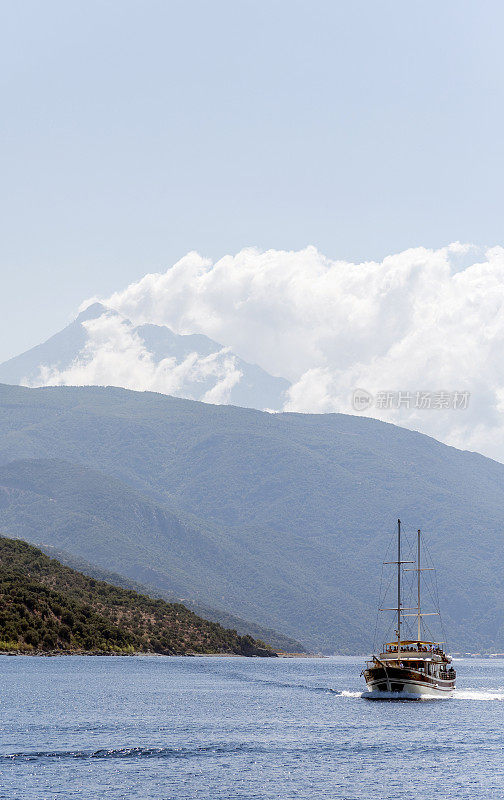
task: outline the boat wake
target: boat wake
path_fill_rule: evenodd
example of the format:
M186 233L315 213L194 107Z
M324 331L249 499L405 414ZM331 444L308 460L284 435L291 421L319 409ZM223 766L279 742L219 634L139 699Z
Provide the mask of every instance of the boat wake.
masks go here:
M432 695L413 696L409 693L395 692L374 692L370 691L354 692L349 691L335 692L337 696L349 698L355 698L378 701L416 701L445 700L465 701L469 700L480 701L504 701L504 691L500 690L494 690L474 689L471 688L467 689L456 689L451 697Z
M470 689L463 689L455 690L453 699L458 700L468 700L491 701L493 700L504 701L504 691L500 690L484 689Z
M462 700L487 701L500 700L504 701L504 689L477 689L473 688L463 689L455 689L452 695L426 694L417 697L408 692L375 692L365 689L361 691L343 690L333 687L312 685L304 683L285 682L261 679L255 679L254 683L274 687L329 694L336 698L349 699L363 699L367 700L397 702ZM239 675L239 677L248 683L248 677Z
M300 683L263 679L255 677L251 680L249 676L240 673L232 674L233 679L241 681L248 684L252 683L256 685L265 686L276 688L293 690L294 689L305 691L320 693L327 693L335 695L343 694L340 690L327 686L323 686L306 683ZM361 693L350 693L356 696Z
M435 694L430 695L428 694L416 695L410 692L403 692L365 691L361 693L361 698L372 701L404 702L421 701L436 701L440 700L445 701L452 698L450 696Z

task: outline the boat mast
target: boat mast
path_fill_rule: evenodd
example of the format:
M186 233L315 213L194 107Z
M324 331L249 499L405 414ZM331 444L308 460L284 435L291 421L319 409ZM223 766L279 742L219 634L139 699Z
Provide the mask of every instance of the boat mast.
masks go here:
M398 555L397 559L398 563L397 584L397 617L398 627L397 631L398 637L398 648L397 646L398 659L400 658L401 642L401 522L398 518Z
M382 562L385 564L397 565L397 607L389 608L381 608L380 611L392 611L397 612L397 652L399 657L401 650L401 620L402 616L416 616L417 610L415 606L405 609L401 606L401 568L403 564L416 564L416 561L402 560L401 555L401 522L398 518L397 561L392 561ZM407 615L405 612L410 610L416 613Z
M421 628L421 620L423 616L427 616L438 615L438 612L421 612L421 572L428 571L433 571L433 568L426 568L421 566L421 530L417 529L417 557L416 562L402 562L405 563L416 563L416 567L410 569L406 568L406 571L412 571L417 572L417 606L411 609L415 613L407 613L403 615L410 617L417 616L417 638L420 643L422 631Z
M421 555L421 533L419 528L416 535L418 536L417 543L417 583L418 605L417 630L417 636L419 642L421 639L421 592L420 583L421 567L420 563Z

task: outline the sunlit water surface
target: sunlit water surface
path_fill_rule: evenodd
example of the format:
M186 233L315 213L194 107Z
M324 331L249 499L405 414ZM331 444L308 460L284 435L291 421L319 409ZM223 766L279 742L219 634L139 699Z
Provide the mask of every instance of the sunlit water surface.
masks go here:
M49 658L4 656L0 658L1 692L0 761L0 798L11 800L103 800L107 798L135 800L231 800L238 799L299 800L379 798L409 800L434 797L502 800L504 794L504 660L463 660L456 663L459 689L453 699L416 702L369 702L362 698L361 658L274 659L131 657L71 657Z

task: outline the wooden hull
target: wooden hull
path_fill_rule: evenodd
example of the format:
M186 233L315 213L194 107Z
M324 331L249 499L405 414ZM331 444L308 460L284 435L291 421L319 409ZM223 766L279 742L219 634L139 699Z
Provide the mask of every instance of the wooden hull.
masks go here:
M416 699L442 697L448 698L452 696L455 688L455 680L443 679L405 668L376 666L364 671L364 676L370 692L370 699L383 699L393 697L400 699Z

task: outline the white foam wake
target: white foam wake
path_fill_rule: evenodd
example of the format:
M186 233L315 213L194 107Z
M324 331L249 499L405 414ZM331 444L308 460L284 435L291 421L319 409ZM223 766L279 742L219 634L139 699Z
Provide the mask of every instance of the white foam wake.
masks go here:
M445 700L450 699L450 695L444 694L416 694L412 692L404 691L400 692L372 691L364 691L360 696L365 699L369 700L386 701L408 701L406 702L418 701Z
M459 700L481 700L485 701L494 700L504 701L504 691L495 690L475 689L469 688L467 689L456 689L453 698Z
M350 691L345 690L336 693L338 697L390 700L402 700L406 699L423 700L450 700L448 699L463 700L490 701L493 700L504 701L504 691L496 689L479 689L470 688L466 689L456 689L452 696L436 694L430 695L426 694L419 696L413 696L407 693L390 692Z

